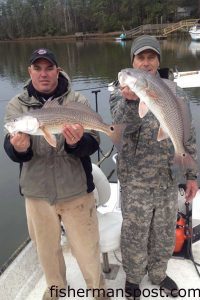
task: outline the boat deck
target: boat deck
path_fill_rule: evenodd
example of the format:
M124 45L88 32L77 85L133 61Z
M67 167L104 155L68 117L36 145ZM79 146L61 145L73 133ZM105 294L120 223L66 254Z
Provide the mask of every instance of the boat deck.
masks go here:
M168 275L176 281L178 285L181 290L181 296L175 299L180 299L184 298L186 300L199 299L199 292L196 297L192 297L192 290L190 294L190 289L200 289L200 278L199 278L191 260L183 259L178 259L172 258L169 262L167 271ZM79 268L75 259L71 254L69 247L65 245L64 254L67 266L67 273L68 285L71 287L69 288L79 292L81 287L85 292L86 290L86 286L83 278ZM123 291L125 279L125 274L120 263L115 257L113 253L109 253L109 259L112 264L116 264L120 267L116 278L113 280L106 279L107 286L113 297L110 299L117 299L119 300L126 299L123 294ZM159 293L159 286L152 285L147 276L145 276L141 284L140 289L143 290L144 295L140 298L143 300L146 298L151 299L164 299L169 298L162 293L155 298L155 295L152 291ZM46 287L45 282L44 276L43 275L34 288L27 297L26 300L38 300L42 299L42 295ZM60 299L86 299L90 300L94 298L91 297L86 297L86 293L81 293L79 297L77 293L76 293L74 298L73 290L72 292L64 297L60 297ZM200 257L200 253L199 249L200 247L200 243L196 243L196 245L193 245L193 251L194 257ZM119 259L121 259L120 253L118 250L116 254ZM150 292L152 295L148 297L147 296ZM189 294L184 297L181 297L186 294Z
M46 286L44 276L38 261L36 251L31 241L22 252L18 256L15 260L5 271L1 276L0 281L0 299L5 300L41 300ZM195 300L200 299L200 279L191 260L178 257L172 257L168 264L167 274L176 281L180 289L180 297L175 299ZM62 238L62 246L67 268L67 279L68 287L60 299L93 299L91 295L87 294L86 285L75 258L71 255L70 247L64 235ZM109 273L105 275L106 279L106 283L111 299L117 299L119 300L126 299L124 293L125 274L122 267L120 250L109 253L109 261L112 268L119 267L113 279L108 279L111 277ZM158 300L169 298L162 292L160 292L159 286L152 285L147 276L145 276L140 286L142 293L141 300L147 299ZM100 208L101 213L115 211L119 211L117 200L118 189L116 184L111 184L112 196L107 205ZM195 225L200 224L200 189L193 203L194 212L193 216ZM192 244L193 255L196 262L200 264L200 241ZM179 195L179 207L181 210L184 208L183 201L184 196ZM200 272L200 267L198 268Z
M181 291L180 297L176 298L188 300L195 299L195 300L200 299L200 279L191 260L178 257L173 257L168 264L167 274L176 281ZM116 299L121 300L126 298L124 294L125 275L121 263L121 255L120 250L109 254L109 261L113 269L117 264L119 267L115 280L109 279L109 273L105 275L106 281L106 285L112 295L111 299ZM81 288L86 291L86 286L82 275L75 259L71 254L69 246L66 241L63 246L64 255L67 267L67 280L69 287L77 291ZM145 276L140 286L140 288L143 294L140 300L149 299L155 299L155 293L158 294L156 298L158 300L169 298L163 293L159 294L159 286L152 285L147 276ZM107 203L107 205L99 208L100 213L104 213L119 210L119 203L116 202L118 192L116 184L111 184L112 196ZM43 275L37 284L27 298L27 300L32 300L41 299L43 291L45 290L45 280ZM200 190L193 202L194 211L193 216L195 225L200 223L200 211L198 206L198 202L200 199ZM192 245L192 249L194 260L200 263L200 240ZM65 297L60 297L60 299L94 299L91 297L86 297L86 292L80 295L82 296L70 294ZM184 195L179 193L179 209L184 212ZM197 290L195 295L191 289Z

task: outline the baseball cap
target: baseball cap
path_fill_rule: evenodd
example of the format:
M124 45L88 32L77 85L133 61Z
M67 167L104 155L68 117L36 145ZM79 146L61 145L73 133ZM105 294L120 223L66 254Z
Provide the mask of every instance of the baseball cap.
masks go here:
M31 55L30 60L30 64L32 64L38 59L43 58L47 60L53 64L54 65L58 66L56 58L53 52L48 49L42 48L35 50Z
M149 35L143 35L138 37L133 41L131 48L131 63L133 60L134 56L145 50L151 49L152 50L156 52L159 56L160 59L161 53L160 44L158 40L154 37Z

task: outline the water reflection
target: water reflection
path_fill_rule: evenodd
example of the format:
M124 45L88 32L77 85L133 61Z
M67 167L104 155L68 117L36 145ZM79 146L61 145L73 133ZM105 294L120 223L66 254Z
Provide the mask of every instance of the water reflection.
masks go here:
M185 90L188 95L188 97L190 101L191 102L199 106L200 104L200 88L199 87L195 88L185 89Z
M124 40L115 40L116 44L117 43L122 47L126 47L126 41Z
M191 51L189 47L191 42L191 40L187 38L185 39L176 38L172 39L173 38L161 41L162 51L163 55L161 56L163 57L162 62L165 66L169 67L175 70L175 67L177 67L179 71L198 70L200 67L200 63L198 55L198 53L195 54L197 55L192 55Z
M57 40L51 41L45 41L41 40L37 41L9 42L0 43L0 127L3 128L3 118L6 102L16 94L20 92L28 77L27 69L30 53L37 48L42 47L49 48L55 52L60 66L68 73L72 80L73 88L80 91L89 99L91 105L95 110L95 95L91 92L97 89L102 90L98 95L98 100L99 112L107 123L111 123L111 118L108 105L109 93L106 85L116 79L118 71L124 68L130 66L130 53L131 41L127 41L122 44L113 40L107 41L90 40L76 41ZM0 228L3 233L0 237L1 250L0 255L0 266L25 238L27 234L24 210L24 202L19 195L18 190L18 166L9 160L6 156L2 146L0 150L0 165L1 175L0 190L1 194L0 215ZM200 63L198 51L195 54L191 52L190 45L190 40L175 38L161 41L162 55L161 66L173 68L177 66L180 71L196 70L200 69ZM191 104L192 113L197 134L197 141L198 149L200 149L200 88L196 88L187 90ZM109 151L112 145L106 135L101 135L101 146L105 154ZM102 168L108 176L115 167L114 163L110 160L103 163ZM3 144L3 129L1 129L0 141L1 145ZM116 172L111 179L116 181ZM97 155L94 155L93 161L97 161Z
M177 53L177 55L181 57L182 56L187 55L188 51L189 40L185 39L186 40L180 39L166 39L162 41L161 40L162 46L162 50L165 51L169 51L173 53Z

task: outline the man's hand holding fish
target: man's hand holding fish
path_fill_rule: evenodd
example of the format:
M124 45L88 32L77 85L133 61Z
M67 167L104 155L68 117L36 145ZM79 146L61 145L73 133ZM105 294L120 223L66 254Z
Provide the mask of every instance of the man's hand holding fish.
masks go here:
M84 131L84 127L78 124L70 125L65 124L63 127L63 129L62 133L64 136L68 145L73 145L77 143L82 138Z
M28 134L22 133L16 133L13 135L11 135L10 139L10 143L13 145L14 149L18 152L26 152L27 150L30 146L30 136Z
M124 98L128 100L134 100L132 101L137 100L138 100L138 96L126 85L124 86L120 86L120 90Z

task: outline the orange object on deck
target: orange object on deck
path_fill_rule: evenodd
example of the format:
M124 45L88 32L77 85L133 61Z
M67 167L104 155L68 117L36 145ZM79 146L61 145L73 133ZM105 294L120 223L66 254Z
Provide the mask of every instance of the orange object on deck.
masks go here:
M185 227L186 223L185 219L181 216L179 214L179 219L177 220L176 231L176 240L175 245L174 252L177 253L181 251L183 247L183 245L187 237L186 238L185 231Z

